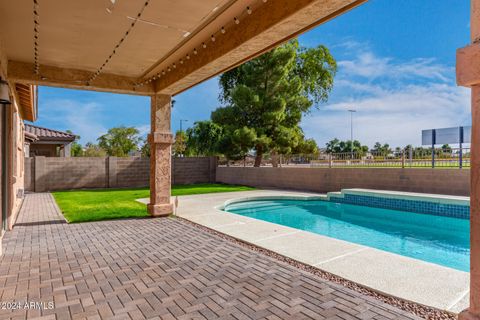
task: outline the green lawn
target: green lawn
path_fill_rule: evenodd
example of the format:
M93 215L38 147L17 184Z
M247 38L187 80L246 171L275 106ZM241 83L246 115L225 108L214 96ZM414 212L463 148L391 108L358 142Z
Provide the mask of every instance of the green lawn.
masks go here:
M134 189L112 189L90 190L56 191L52 193L64 215L69 222L81 222L123 218L142 217L148 216L145 205L135 201L136 199L149 197L149 188L136 188ZM219 184L195 184L191 185L178 185L172 187L172 195L176 196L222 192L245 191L255 189L250 187Z

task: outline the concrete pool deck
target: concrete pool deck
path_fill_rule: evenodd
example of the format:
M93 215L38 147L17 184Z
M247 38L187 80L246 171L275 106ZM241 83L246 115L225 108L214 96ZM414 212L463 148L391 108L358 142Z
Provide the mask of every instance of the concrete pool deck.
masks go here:
M324 197L325 195L312 193L270 190L251 191L183 196L179 197L178 216L241 240L264 248L355 282L381 292L428 306L457 313L468 307L469 289L469 273L353 243L324 236L223 211L219 209L227 202L242 198L291 196L296 197ZM142 202L149 202L146 198Z

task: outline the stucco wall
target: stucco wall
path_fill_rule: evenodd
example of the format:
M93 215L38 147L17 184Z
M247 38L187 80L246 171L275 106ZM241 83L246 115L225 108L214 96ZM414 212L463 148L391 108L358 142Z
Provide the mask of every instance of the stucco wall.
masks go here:
M217 182L232 184L237 184L253 186L321 192L338 191L344 188L363 188L444 194L469 196L470 190L470 171L455 169L428 169L360 168L287 168L218 167L216 175Z
M34 157L25 159L25 166L29 168L25 173L25 187L27 191L34 191L38 192L54 190L89 188L107 188L140 187L149 185L149 159L134 157L127 158L105 157L90 158L84 157L61 158L57 157ZM215 181L216 157L199 157L197 158L172 158L172 184L206 183Z
M24 184L24 125L18 111L18 106L15 101L8 109L9 110L7 118L9 125L8 135L7 139L11 145L7 149L7 155L10 154L9 164L8 168L10 175L9 184L10 188L9 193L9 202L10 208L8 216L7 225L8 229L12 228L21 206L23 198Z

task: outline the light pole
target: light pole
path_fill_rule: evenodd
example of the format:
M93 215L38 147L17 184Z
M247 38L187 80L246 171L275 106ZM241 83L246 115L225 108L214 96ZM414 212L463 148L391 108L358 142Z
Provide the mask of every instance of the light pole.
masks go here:
M180 132L183 132L182 127L182 123L184 122L188 122L188 120L184 119L180 119Z
M357 111L353 109L349 109L348 112L350 113L351 123L350 129L351 137L350 142L351 140L351 159L353 159L353 113L354 113Z

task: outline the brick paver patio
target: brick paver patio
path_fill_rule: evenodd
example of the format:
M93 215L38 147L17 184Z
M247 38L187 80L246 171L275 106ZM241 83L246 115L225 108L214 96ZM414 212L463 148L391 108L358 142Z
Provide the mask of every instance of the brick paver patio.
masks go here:
M4 236L4 254L0 259L0 299L3 303L31 301L44 302L47 308L40 310L0 310L0 319L12 317L19 319L42 316L53 319L97 319L104 318L135 319L151 318L164 319L357 319L417 319L413 315L319 278L276 260L196 228L184 222L168 218L125 220L75 224L65 223L51 195L46 193L27 195L15 229ZM56 305L49 310L47 303L53 301Z

